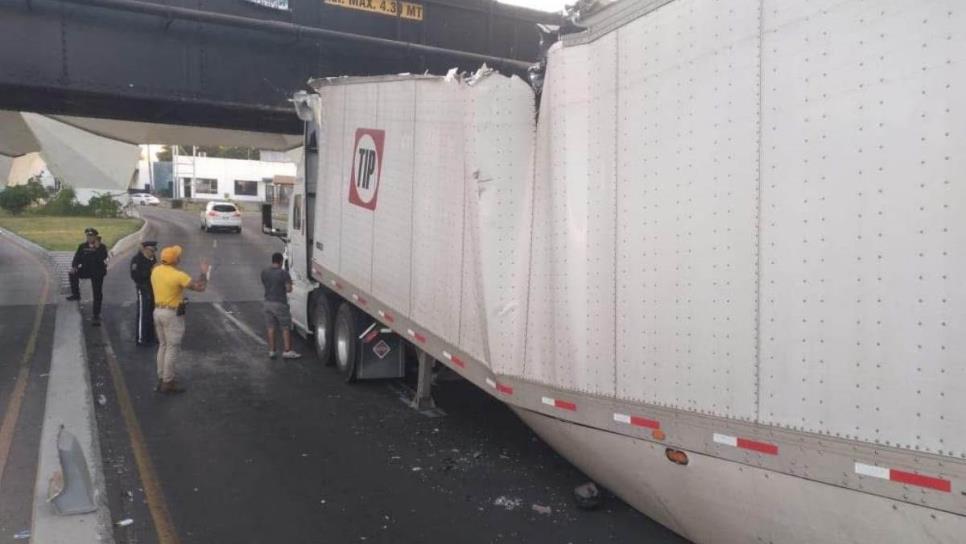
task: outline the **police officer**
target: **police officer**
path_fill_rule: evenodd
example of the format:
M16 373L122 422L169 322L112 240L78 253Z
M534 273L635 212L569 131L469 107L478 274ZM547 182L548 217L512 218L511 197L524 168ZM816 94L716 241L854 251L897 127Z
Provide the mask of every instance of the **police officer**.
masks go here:
M102 293L103 279L107 272L107 265L108 253L106 247L101 243L98 231L90 227L85 229L86 241L78 246L72 261L69 279L71 294L66 300L80 300L79 279L90 279L93 293L93 316L91 324L95 326L100 326L100 316L103 297Z
M156 344L156 339L153 316L154 306L154 298L150 281L151 272L157 261L155 253L157 245L157 241L144 241L141 245L141 249L132 259L130 265L130 275L136 286L137 298L137 319L135 328L136 342L138 346L146 346Z

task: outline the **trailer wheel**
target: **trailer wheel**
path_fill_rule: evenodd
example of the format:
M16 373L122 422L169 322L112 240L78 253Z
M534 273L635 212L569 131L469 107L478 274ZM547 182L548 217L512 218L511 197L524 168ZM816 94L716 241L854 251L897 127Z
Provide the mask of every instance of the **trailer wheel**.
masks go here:
M330 366L334 364L333 351L334 318L335 314L332 303L326 294L322 293L316 297L314 304L312 318L314 326L315 348L318 360L325 366Z
M346 382L355 382L356 364L358 358L357 349L359 330L359 321L356 310L351 304L343 302L337 311L335 323L335 339L334 346L337 369L343 374Z

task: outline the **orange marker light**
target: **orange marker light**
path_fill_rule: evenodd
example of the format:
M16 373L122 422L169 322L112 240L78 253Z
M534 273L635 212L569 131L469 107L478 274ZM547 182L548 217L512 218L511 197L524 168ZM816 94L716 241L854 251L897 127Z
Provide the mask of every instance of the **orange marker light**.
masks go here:
M656 429L651 432L652 437L656 440L662 441L666 439L666 433L660 429Z
M684 451L667 448L666 451L666 456L668 460L674 463L681 465L686 465L690 462L687 455Z

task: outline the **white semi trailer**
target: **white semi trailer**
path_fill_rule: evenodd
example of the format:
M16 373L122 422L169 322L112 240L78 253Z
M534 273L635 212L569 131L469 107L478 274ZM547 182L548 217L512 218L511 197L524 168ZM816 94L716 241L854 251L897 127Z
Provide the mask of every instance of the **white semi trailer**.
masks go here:
M585 31L566 36L550 49L538 111L533 90L522 81L482 70L472 78L416 76L320 80L295 100L306 129L304 170L294 191L287 230L294 321L315 340L320 359L334 359L347 378L399 375L400 337L504 402L561 454L639 510L698 543L966 542L966 95L966 7L954 0L627 0L584 17Z

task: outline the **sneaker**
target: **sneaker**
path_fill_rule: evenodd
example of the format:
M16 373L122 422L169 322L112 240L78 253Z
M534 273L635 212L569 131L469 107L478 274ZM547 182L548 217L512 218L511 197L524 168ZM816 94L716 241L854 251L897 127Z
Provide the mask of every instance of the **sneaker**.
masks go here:
M283 359L296 359L301 358L301 354L291 350L289 351L285 351L282 355Z
M277 358L277 352L273 351L270 351L268 354L269 358L273 360Z
M66 297L66 300L71 301L76 301L80 300L80 297L79 296L71 295Z

